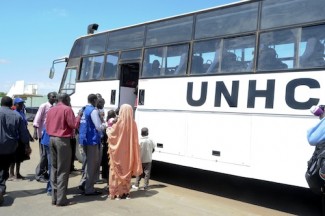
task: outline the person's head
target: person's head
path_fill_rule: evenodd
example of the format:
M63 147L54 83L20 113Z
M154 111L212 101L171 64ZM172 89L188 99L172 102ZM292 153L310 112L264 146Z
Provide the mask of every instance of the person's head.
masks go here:
M116 114L114 110L109 110L107 113L107 121L112 118L116 118Z
M321 119L325 117L325 111L324 113L325 105L319 105L315 106L315 105L311 107L310 110L315 116L319 117L319 119Z
M21 98L15 98L13 102L14 105L17 111L18 110L19 111L24 109L24 105L25 101Z
M158 69L160 65L159 61L158 60L154 60L152 64L152 68L154 69Z
M94 94L89 94L88 97L88 103L96 107L97 105L98 97Z
M105 104L105 100L102 98L98 98L97 103L97 108L99 109L103 109Z
M148 136L149 132L148 128L147 127L143 127L141 130L141 136Z
M2 96L1 102L1 106L3 106L11 108L13 105L13 101L11 97L5 96L3 98Z
M96 95L98 99L102 98L102 95L99 93L96 94Z
M129 122L131 120L133 120L133 108L128 104L124 104L120 107L119 114L119 120Z
M58 101L59 102L60 102L68 106L71 106L70 102L71 100L69 95L65 93L60 93L60 95L59 93L57 97Z
M56 101L57 103L57 93L55 92L49 92L47 96L48 100L49 103L53 105Z

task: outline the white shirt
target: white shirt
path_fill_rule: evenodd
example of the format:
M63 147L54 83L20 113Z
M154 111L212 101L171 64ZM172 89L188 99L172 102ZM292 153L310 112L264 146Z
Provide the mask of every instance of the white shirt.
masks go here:
M141 162L143 163L147 163L152 162L152 155L154 148L155 150L156 143L151 139L147 136L145 136L140 138L139 142L141 154Z

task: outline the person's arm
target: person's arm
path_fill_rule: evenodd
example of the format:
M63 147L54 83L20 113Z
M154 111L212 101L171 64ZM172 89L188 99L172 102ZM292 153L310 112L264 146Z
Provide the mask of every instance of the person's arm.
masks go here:
M325 128L325 118L323 118L316 126L312 128L307 131L307 138L310 145L315 146L320 143L324 141L325 141L325 132L324 134Z
M66 109L65 112L66 121L69 127L73 129L74 129L78 128L80 123L80 119L82 115L82 112L79 112L76 118L75 116L72 109L70 108L68 109Z
M104 123L103 125L100 119L99 114L99 113L97 109L94 109L91 113L91 119L94 124L96 128L96 130L100 132L105 130L106 128Z
M37 137L42 135L38 134L38 128L40 127L42 119L43 114L45 110L45 106L41 105L38 110L34 118L33 125L34 129L33 138L36 140L38 140L39 137Z
M29 135L30 135L25 123L23 120L23 119L20 115L20 118L18 122L19 125L18 126L19 139L23 144L24 142L25 148L25 150L26 154L30 154L31 153L31 149L29 143L30 138Z

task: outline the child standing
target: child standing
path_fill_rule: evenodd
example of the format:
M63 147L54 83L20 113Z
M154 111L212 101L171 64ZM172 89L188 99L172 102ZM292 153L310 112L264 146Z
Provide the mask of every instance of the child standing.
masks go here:
M152 161L152 153L154 152L155 148L156 145L154 141L148 137L149 133L149 132L148 128L144 127L141 130L141 136L142 136L139 141L140 148L141 154L141 160L142 164L143 172L141 175L136 177L136 181L134 186L133 184L133 189L139 189L140 180L144 177L144 190L147 190L148 188L151 171Z

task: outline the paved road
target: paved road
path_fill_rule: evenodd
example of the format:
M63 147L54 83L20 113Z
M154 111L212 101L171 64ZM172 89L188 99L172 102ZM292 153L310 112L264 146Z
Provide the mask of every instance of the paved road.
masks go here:
M38 143L31 143L33 151L31 160L23 162L21 170L22 175L27 176L27 180L7 182L7 193L4 204L0 209L0 216L27 215L37 216L68 215L88 216L93 215L136 215L147 216L194 215L218 215L222 216L253 215L270 215L274 216L289 215L319 215L320 211L317 198L306 189L291 187L244 179L225 175L173 166L161 163L155 163L153 167L152 180L150 181L151 187L149 191L131 191L131 200L109 200L105 193L100 196L86 197L80 194L77 188L80 177L79 173L70 174L68 198L76 202L76 205L65 207L56 207L51 205L51 198L45 194L45 183L40 183L34 180L34 170L39 159L38 150ZM99 184L95 186L105 191L105 184ZM80 164L75 162L76 167L80 168Z

